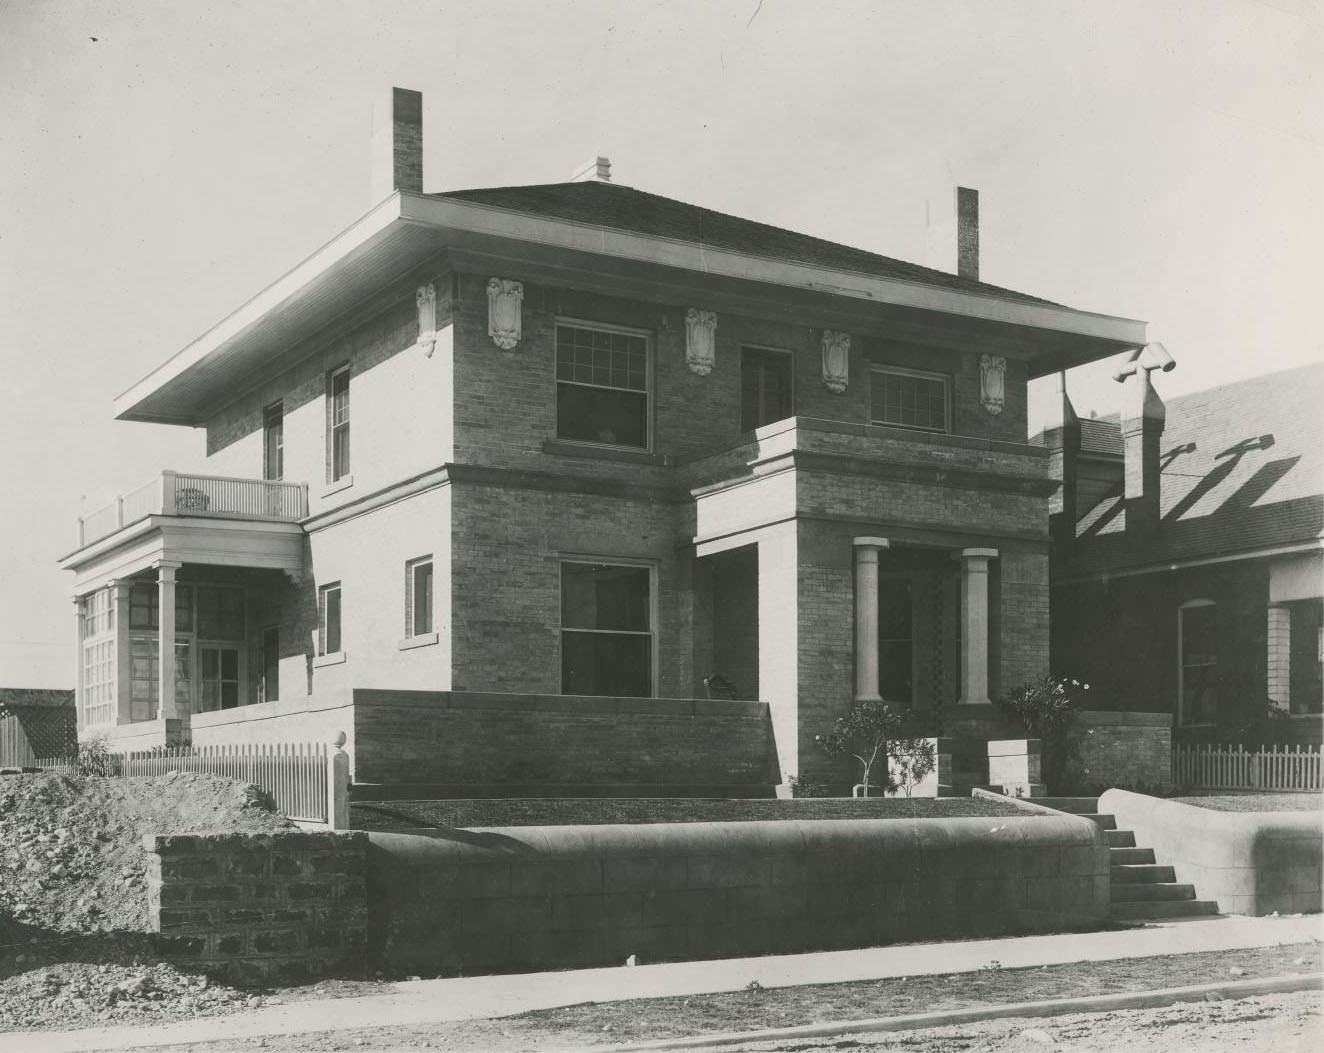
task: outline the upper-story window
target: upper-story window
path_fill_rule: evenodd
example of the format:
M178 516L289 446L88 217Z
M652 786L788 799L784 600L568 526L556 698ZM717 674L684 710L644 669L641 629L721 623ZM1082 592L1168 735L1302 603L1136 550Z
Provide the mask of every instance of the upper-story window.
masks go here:
M649 448L649 339L644 333L607 326L559 323L556 328L557 438L575 441L643 449Z
M746 347L741 350L741 431L748 431L787 418L793 414L793 355L789 352L758 348Z
M264 409L264 439L263 478L267 480L283 480L283 403L278 401Z
M944 433L950 430L949 378L941 374L928 373L892 367L875 367L871 372L871 419L874 424L902 427Z
M330 482L336 482L350 474L350 394L349 390L350 370L347 365L332 372L328 379L328 474Z

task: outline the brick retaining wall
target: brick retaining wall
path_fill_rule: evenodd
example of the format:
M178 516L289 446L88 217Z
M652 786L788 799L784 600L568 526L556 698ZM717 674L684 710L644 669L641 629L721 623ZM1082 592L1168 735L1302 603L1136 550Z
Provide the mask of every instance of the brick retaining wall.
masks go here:
M1096 824L1074 816L987 819L747 822L489 829L434 835L371 833L370 888L374 952L400 969L546 968L620 964L631 954L643 961L700 959L866 946L898 941L1090 928L1107 916L1110 905L1108 851Z
M716 700L369 690L354 690L355 782L425 787L430 794L445 796L637 796L715 795L720 796L769 796L780 780L767 705L761 702Z
M144 836L144 848L149 855L149 905L152 928L160 934L161 951L181 964L241 982L312 977L363 964L367 921L366 876L368 845L367 835L291 831L271 834L207 833Z

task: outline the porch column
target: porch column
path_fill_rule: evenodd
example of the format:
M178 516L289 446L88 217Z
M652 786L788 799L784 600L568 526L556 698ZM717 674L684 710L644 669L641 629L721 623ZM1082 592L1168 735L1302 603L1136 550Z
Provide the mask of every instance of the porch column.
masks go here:
M175 579L179 563L164 563L157 564L158 580L159 635L158 687L159 719L174 719L178 717L176 702L175 671L176 599Z
M1291 634L1291 610L1287 605L1273 604L1267 607L1267 695L1276 708L1284 712L1290 712Z
M83 597L76 595L73 598L75 628L74 671L76 726L80 732L84 725L85 709L86 702L84 680L83 631Z
M961 572L961 616L962 634L961 705L991 705L988 688L989 635L989 589L988 584L989 560L998 557L998 550L989 548L969 548L960 550Z
M890 546L889 539L873 537L858 537L853 539L855 579L855 701L882 701L879 686L879 553Z

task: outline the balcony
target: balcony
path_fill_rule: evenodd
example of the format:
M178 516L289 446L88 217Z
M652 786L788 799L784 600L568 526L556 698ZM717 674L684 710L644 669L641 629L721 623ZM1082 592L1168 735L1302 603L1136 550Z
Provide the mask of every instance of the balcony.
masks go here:
M114 501L78 520L78 550L110 536L126 526L153 515L221 518L279 522L298 522L308 515L308 484L203 475L166 470L146 484L116 497Z

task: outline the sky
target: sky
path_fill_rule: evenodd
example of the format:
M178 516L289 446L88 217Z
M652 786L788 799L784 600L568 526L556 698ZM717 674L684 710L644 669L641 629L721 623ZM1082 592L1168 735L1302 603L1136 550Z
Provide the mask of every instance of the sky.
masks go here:
M72 576L56 565L74 546L75 519L166 469L202 465L200 431L113 421L112 399L370 208L369 147L372 104L395 84L424 92L425 191L562 181L594 154L610 156L616 180L641 189L949 270L955 260L931 259L927 217L951 209L956 184L981 191L981 278L1084 310L1145 320L1179 365L1157 383L1166 397L1324 358L1307 304L1319 300L1324 219L1324 0L581 0L505 0L501 3L320 0L0 0L0 494L0 686L73 686ZM1120 391L1107 361L1071 371L1067 383L1079 413L1115 411ZM1042 414L1049 380L1032 386L1032 418Z

